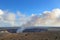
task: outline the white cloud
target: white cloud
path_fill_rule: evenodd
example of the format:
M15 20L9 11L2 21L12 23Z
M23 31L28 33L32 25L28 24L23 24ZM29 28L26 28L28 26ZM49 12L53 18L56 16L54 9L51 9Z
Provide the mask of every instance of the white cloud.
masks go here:
M0 15L3 15L4 13L0 8Z
M8 21L14 26L16 15L12 13L9 13L7 16L6 22L7 21Z
M36 16L36 14L31 14L31 16Z
M46 11L42 12L45 14L52 13L50 11Z
M58 7L57 9L53 9L52 12L53 13L55 13L55 16L58 17L60 16L60 9Z
M56 9L51 10L53 11L44 11L43 14L35 16L33 16L31 20L28 22L26 22L28 23L23 26L60 26L60 9L58 8ZM32 21L33 19L33 23Z
M0 9L0 27L7 27L12 26L10 27L15 26L27 26L25 27L30 26L42 26L40 25L45 26L60 26L60 9L58 8L56 9L51 10L53 11L45 11L42 13L41 14L41 15L32 14L29 16L26 15L21 13L22 12L17 11L17 13L9 12L10 11L5 11Z

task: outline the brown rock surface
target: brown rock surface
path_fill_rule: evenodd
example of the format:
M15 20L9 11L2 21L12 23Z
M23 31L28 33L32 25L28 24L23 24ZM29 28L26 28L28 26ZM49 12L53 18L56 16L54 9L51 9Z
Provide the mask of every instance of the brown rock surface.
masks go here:
M29 33L0 33L0 40L60 40L60 32L31 32Z

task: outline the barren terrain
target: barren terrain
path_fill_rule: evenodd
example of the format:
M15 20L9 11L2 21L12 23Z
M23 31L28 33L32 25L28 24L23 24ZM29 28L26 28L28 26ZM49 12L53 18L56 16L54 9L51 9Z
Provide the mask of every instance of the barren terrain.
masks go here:
M28 33L0 33L0 40L60 40L60 32L30 32Z

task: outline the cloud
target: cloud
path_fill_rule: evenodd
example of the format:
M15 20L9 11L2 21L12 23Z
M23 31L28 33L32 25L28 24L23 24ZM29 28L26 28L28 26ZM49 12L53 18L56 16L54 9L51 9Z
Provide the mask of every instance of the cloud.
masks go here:
M30 26L60 26L60 9L59 8L55 8L57 9L54 9L50 11L45 11L40 14L42 15L32 14L29 16L26 15L21 13L20 11L15 12L17 13L9 12L10 11L0 9L0 27L8 27L21 26L27 27Z
M0 8L0 15L3 15L4 13Z
M9 11L0 9L0 27L8 27L12 26L10 27L16 26L20 26L26 22L26 18L28 17L24 17L26 16L19 12L16 13L10 12Z
M29 19L32 19L29 21L25 24L23 25L25 26L60 26L60 9L59 8L55 8L57 9L53 9L52 11L44 11L41 15L37 15L33 16Z

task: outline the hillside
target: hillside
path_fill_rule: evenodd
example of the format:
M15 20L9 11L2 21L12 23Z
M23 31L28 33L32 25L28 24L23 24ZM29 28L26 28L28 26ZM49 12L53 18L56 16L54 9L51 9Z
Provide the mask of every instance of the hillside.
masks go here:
M27 33L0 33L0 40L60 40L60 32L29 32Z

